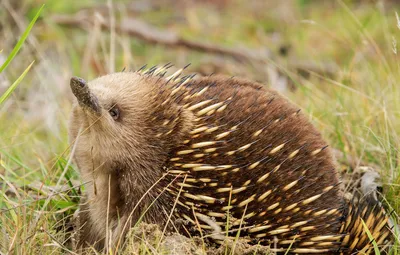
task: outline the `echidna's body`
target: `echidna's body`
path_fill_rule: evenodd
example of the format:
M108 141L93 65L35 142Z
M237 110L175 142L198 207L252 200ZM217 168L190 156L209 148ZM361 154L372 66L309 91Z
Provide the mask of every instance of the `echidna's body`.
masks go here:
M93 181L96 185L87 184L86 203L81 209L80 220L82 228L79 245L84 247L86 242L99 248L104 247L104 239L108 239L117 246L119 238L128 228L123 225L133 225L142 215L145 221L170 226L177 219L185 219L184 232L209 231L212 235L235 236L238 230L251 242L270 245L280 252L285 252L290 245L290 251L297 253L328 253L342 251L349 252L365 248L370 242L358 216L364 213L364 218L377 241L384 242L388 233L385 217L377 207L348 211L340 190L338 178L330 151L320 135L299 110L276 92L264 88L259 84L235 78L207 77L194 80L189 76L178 79L174 76L168 80L158 75L161 69L152 69L146 73L118 73L98 78L87 86L81 80L73 79L71 85L81 107L75 107L70 128L71 140L77 140L75 159L85 181ZM224 233L215 233L215 223Z

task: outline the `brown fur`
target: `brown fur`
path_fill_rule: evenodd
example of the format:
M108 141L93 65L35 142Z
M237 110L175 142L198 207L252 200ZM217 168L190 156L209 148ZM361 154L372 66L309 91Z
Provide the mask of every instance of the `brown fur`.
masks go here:
M81 207L79 217L80 224L79 248L93 245L98 249L104 249L106 236L115 247L124 233L124 224L130 226L136 223L142 215L144 221L170 227L177 218L186 221L181 231L187 233L199 231L199 224L204 232L210 228L205 217L219 225L224 232L228 214L233 219L229 227L230 235L235 236L238 230L252 242L260 242L264 244L278 244L276 252L285 251L292 241L292 251L300 253L319 253L336 251L341 247L340 242L344 203L339 188L339 182L331 152L317 131L302 113L278 93L253 82L241 79L218 76L200 78L180 85L183 81L166 83L165 78L136 73L117 73L101 77L89 83L90 90L97 98L102 110L100 117L75 104L70 123L70 140L77 143L74 158L80 170L85 186L85 201ZM121 120L114 121L107 112L116 104L121 111ZM206 100L211 100L195 110L190 107ZM215 109L205 112L207 107L222 102ZM333 236L321 241L314 240L321 236ZM173 209L173 221L168 220Z

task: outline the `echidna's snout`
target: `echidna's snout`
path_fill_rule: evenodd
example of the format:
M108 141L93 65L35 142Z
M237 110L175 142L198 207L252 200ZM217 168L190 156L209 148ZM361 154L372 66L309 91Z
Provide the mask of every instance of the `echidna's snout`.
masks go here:
M101 112L101 108L98 102L98 100L96 96L92 93L91 92L87 83L85 80L79 77L72 77L70 81L70 86L73 93L77 99L79 104L82 108L86 109L94 113L99 115Z

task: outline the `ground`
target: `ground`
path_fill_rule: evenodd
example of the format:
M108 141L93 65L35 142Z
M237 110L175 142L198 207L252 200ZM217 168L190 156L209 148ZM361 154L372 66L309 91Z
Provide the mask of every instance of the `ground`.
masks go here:
M70 220L79 202L81 185L78 172L70 158L67 137L67 125L72 99L68 84L71 76L80 76L89 80L100 75L124 69L134 70L145 64L152 65L172 63L179 68L191 63L187 71L202 74L219 73L235 76L242 76L259 81L280 91L304 111L336 152L346 187L352 184L349 179L357 177L363 169L373 169L382 179L382 193L385 203L395 219L400 211L400 136L400 71L398 47L400 32L399 5L394 1L327 1L307 0L269 1L210 0L194 1L187 0L135 1L97 1L91 0L67 1L24 0L18 1L0 0L0 64L4 63L24 31L41 7L45 6L18 54L0 74L0 97L21 75L34 60L31 68L7 100L0 100L0 224L1 228L0 249L1 253L30 254L52 254L70 250ZM390 252L397 254L397 244ZM167 240L159 247L165 247Z

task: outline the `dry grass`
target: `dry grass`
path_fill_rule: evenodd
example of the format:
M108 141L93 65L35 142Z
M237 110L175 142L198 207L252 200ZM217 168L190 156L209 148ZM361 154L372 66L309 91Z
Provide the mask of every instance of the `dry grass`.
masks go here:
M79 201L79 180L77 169L69 163L67 136L67 123L72 97L67 83L73 74L90 79L113 70L135 69L146 63L150 65L171 62L180 67L192 62L191 70L203 73L217 72L229 75L240 75L266 83L271 81L307 113L333 147L352 157L377 166L384 183L384 196L396 214L400 211L400 136L400 73L399 56L400 22L392 6L379 1L375 4L361 1L289 1L269 1L265 4L260 1L219 1L214 5L189 4L183 0L173 8L169 0L157 1L136 1L134 15L158 27L177 32L185 38L235 47L242 46L257 49L270 48L276 57L267 64L242 64L230 59L179 49L171 49L158 45L151 45L122 34L102 31L99 25L84 30L65 28L54 23L51 18L55 14L76 12L82 9L100 6L96 1L22 1L0 0L0 64L4 61L42 3L46 3L43 13L19 53L0 76L0 95L19 77L31 62L35 61L32 68L8 100L0 106L0 181L1 185L0 214L0 252L19 254L50 254L69 253L69 223ZM303 77L289 64L306 60L323 69L328 65L336 67L333 75L329 72L312 72ZM114 1L112 9L106 7L105 17L111 11L112 23L132 14L130 8L119 8L124 1ZM391 252L397 255L397 245Z

